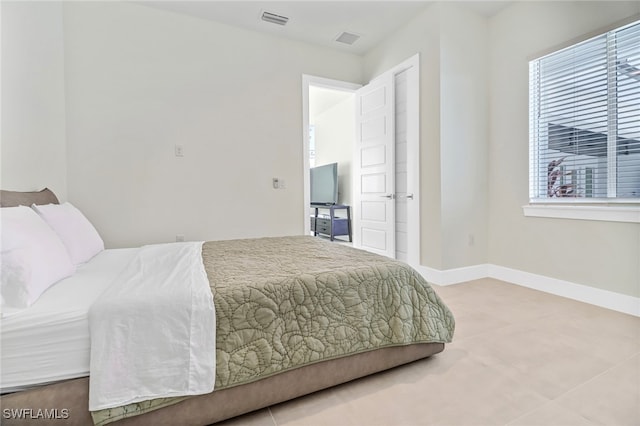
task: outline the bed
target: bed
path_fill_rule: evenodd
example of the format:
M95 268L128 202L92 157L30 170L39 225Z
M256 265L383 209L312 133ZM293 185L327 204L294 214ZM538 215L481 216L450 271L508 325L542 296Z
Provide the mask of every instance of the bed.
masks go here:
M78 267L75 273L52 286L29 308L2 319L2 390L3 424L31 423L36 419L41 424L104 425L137 425L210 424L436 354L453 338L454 317L430 286L412 269L403 263L312 237L299 236L207 242L202 244L200 254L215 306L215 391L193 396L160 398L89 412L89 370L91 348L88 321L91 306L103 297L140 249L103 250ZM19 194L2 191L2 206L58 203L53 194Z

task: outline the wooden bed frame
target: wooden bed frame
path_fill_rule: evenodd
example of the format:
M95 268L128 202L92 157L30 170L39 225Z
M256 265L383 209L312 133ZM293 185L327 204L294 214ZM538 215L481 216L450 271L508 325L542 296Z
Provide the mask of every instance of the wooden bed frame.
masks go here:
M289 400L375 373L434 355L444 349L444 343L423 343L403 346L388 347L308 365L271 376L251 383L214 391L208 394L192 397L175 404L151 412L110 423L115 426L133 425L142 426L207 425ZM88 408L89 376L59 382L0 396L1 425L23 425L27 424L48 425L94 425ZM0 206L5 207L20 205L59 203L54 193L47 189L37 192L26 193L0 190ZM36 418L39 413L51 418ZM21 418L11 413L23 413Z
M309 365L282 373L244 385L237 386L190 398L179 403L144 414L110 423L115 426L133 425L142 426L207 425L308 394L439 353L445 348L443 343L426 343L385 348ZM89 426L94 424L88 409L89 377L66 381L12 394L5 395L0 398L3 425L23 425L28 424ZM53 411L65 419L25 419L7 418L6 414L12 410L32 410L33 416L39 409Z

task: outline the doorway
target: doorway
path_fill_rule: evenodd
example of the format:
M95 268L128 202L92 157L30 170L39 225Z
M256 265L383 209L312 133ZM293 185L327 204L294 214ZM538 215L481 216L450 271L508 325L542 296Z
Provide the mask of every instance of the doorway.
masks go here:
M392 147L388 154L383 155L390 162L386 178L388 185L384 188L366 187L363 194L363 171L362 164L366 164L371 158L363 160L361 152L356 145L357 134L361 136L363 122L356 122L356 133L352 151L353 155L350 167L351 178L349 183L352 192L348 199L352 206L352 212L354 236L354 246L376 252L418 266L420 261L419 138L419 55L414 56L372 80L370 84L363 87L356 84L310 76L303 76L303 135L304 145L303 152L304 200L305 206L304 231L307 236L310 232L309 208L310 198L309 184L310 156L310 143L315 136L310 121L310 98L315 90L320 89L355 94L356 100L354 110L350 112L352 116L356 116L360 94L377 81L386 80L390 82L391 106L390 124ZM370 225L382 218L387 222L388 235L384 235L384 250L366 246L372 241L380 247L377 230L364 232L369 234L363 241L363 224ZM363 209L363 195L369 198L371 209ZM384 211L380 210L381 200L385 203ZM372 211L378 217L369 217ZM362 217L363 210L368 216ZM377 150L367 150L371 154ZM370 182L376 180L364 178Z
M353 168L354 100L356 91L362 85L318 77L303 75L303 174L304 196L304 234L308 236L311 232L311 224L310 217L315 214L310 207L311 203L310 184L310 168L331 163L338 163L338 199L336 200L339 204L352 205L353 178L352 173Z
M355 132L355 118L353 113L355 106L355 96L354 92L315 86L311 85L309 89L309 159L311 168L337 162L338 182L338 196L335 202L342 205L353 205L352 187L353 136ZM315 202L312 196L311 203Z

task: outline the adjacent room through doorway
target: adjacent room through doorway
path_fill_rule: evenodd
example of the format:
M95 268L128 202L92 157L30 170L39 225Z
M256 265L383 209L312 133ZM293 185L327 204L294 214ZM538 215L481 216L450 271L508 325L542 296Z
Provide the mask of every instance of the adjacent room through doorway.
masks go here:
M377 77L365 86L311 76L303 76L304 177L305 233L316 234L318 209L309 207L313 204L337 204L350 207L347 211L351 218L349 238L355 246L418 266L420 257L419 171L419 59L417 55ZM337 193L332 197L330 173L323 171L329 187L320 197L310 187L310 169L320 166L330 169L333 163L337 163ZM334 225L341 226L332 220L326 223L332 240ZM325 214L344 214L344 209L325 209Z

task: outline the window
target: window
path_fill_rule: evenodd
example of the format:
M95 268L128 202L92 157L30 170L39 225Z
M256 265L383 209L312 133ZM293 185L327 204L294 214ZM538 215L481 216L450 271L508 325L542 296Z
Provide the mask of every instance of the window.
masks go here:
M530 77L530 202L552 203L603 202L640 203L640 21L529 62Z

